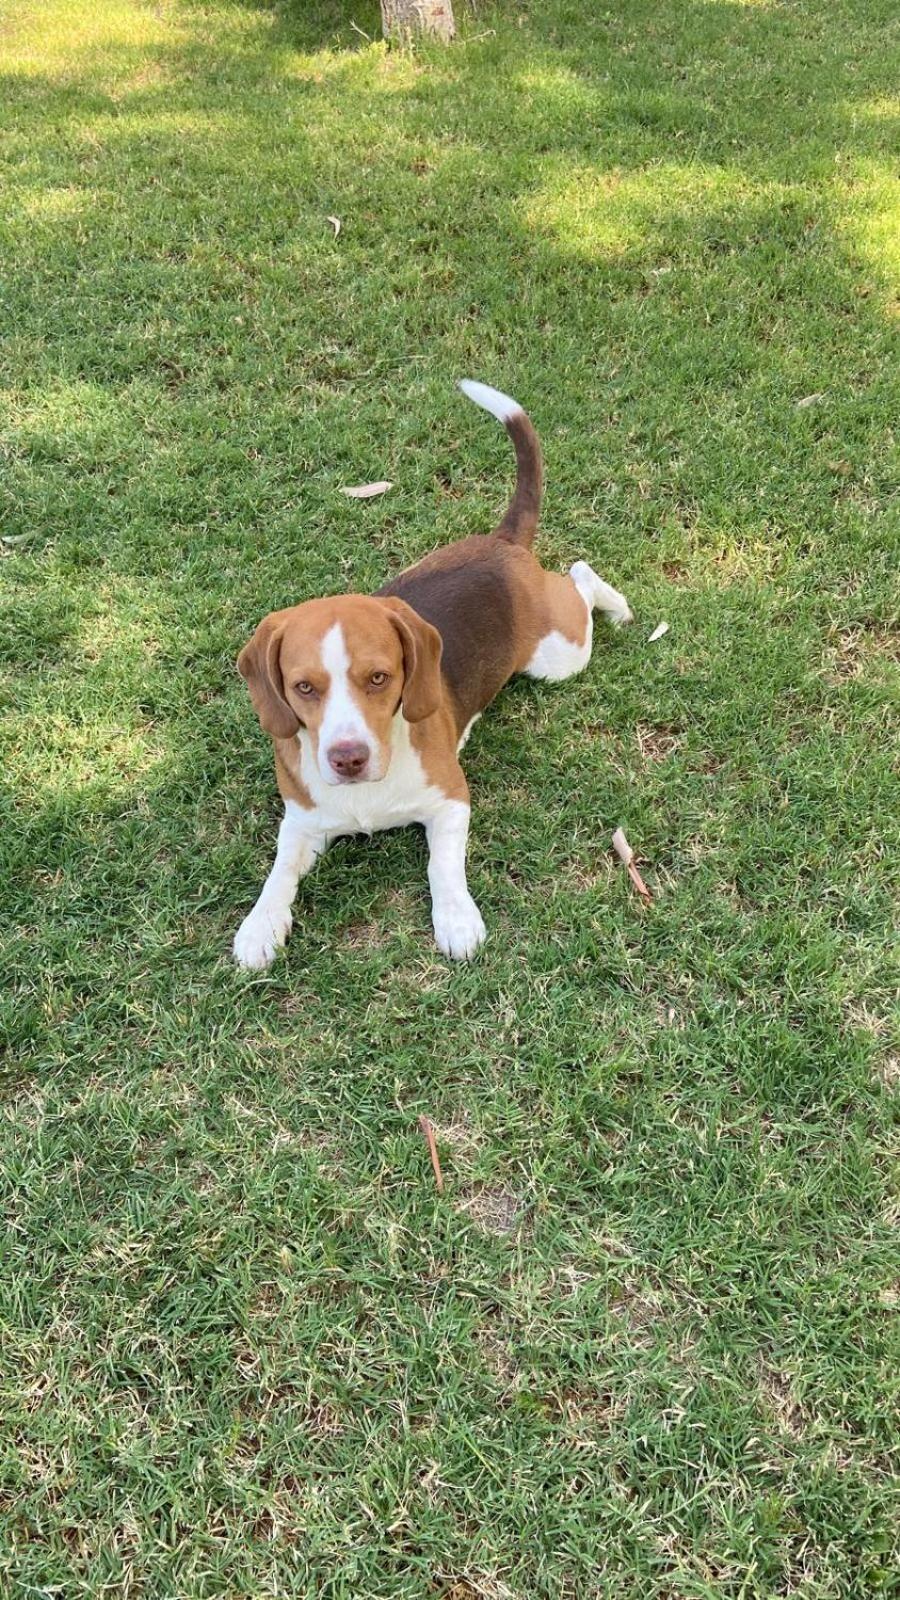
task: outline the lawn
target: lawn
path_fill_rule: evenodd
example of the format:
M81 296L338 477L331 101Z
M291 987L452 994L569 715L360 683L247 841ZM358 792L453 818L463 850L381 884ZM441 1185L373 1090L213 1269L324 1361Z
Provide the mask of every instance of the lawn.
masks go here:
M900 1250L895 1162L900 1053L894 915L900 883L897 398L900 226L892 126L900 64L895 0L521 0L498 9L457 1L461 38L450 50L386 53L373 0L9 0L1 20L0 693L4 1244L0 1291L0 1590L14 1599L314 1600L846 1600L897 1592ZM437 543L489 527L508 498L513 457L501 430L457 394L460 375L495 383L525 403L543 439L549 483L539 550L549 566L586 558L632 601L635 627L599 635L589 671L564 685L513 683L472 734L465 761L474 797L469 879L490 936L476 964L451 966L431 943L423 837L416 829L339 843L300 888L292 944L266 976L236 973L229 943L270 865L279 811L270 756L233 661L264 613L313 594L374 587ZM609 847L621 824L656 898L644 909ZM447 1185L438 1196L417 1117L434 1119ZM396 486L380 500L349 502L339 487L383 477Z

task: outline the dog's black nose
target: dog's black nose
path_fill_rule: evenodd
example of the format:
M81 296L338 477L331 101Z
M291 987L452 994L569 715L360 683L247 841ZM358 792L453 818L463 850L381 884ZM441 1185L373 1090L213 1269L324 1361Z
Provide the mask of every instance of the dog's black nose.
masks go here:
M346 781L358 780L363 776L370 757L369 747L361 742L344 741L331 746L328 751L328 761L338 777Z

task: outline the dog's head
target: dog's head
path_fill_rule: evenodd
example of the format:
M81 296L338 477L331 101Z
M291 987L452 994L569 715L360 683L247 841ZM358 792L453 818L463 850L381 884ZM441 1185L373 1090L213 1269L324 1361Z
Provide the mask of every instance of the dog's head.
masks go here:
M401 599L351 595L309 601L266 617L239 655L237 666L246 681L262 728L276 739L291 739L305 727L322 781L331 785L381 780L390 765L392 724L399 709L408 722L420 721L439 708L441 635Z

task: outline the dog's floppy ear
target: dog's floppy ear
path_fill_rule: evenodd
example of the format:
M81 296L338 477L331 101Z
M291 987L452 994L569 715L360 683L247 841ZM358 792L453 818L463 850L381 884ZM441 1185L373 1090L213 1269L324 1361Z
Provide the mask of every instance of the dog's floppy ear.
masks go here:
M399 635L402 644L404 664L404 683L401 700L404 718L409 722L421 721L438 709L441 701L440 663L442 650L442 641L440 633L403 600L394 596L382 598L382 603L391 613L391 620Z
M286 700L280 662L280 652L284 629L283 616L273 612L263 620L238 657L237 668L247 683L253 705L263 729L275 739L293 738L299 730L300 722Z

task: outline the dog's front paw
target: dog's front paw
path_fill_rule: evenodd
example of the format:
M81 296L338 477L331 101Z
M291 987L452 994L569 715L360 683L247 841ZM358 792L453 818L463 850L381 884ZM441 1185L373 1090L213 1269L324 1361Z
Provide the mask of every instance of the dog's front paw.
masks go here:
M257 904L243 921L235 936L233 947L234 959L239 967L251 970L262 970L271 965L278 950L285 944L292 928L292 916L289 908Z
M437 945L444 954L455 960L471 960L486 938L486 928L477 906L470 895L433 907L433 925Z

